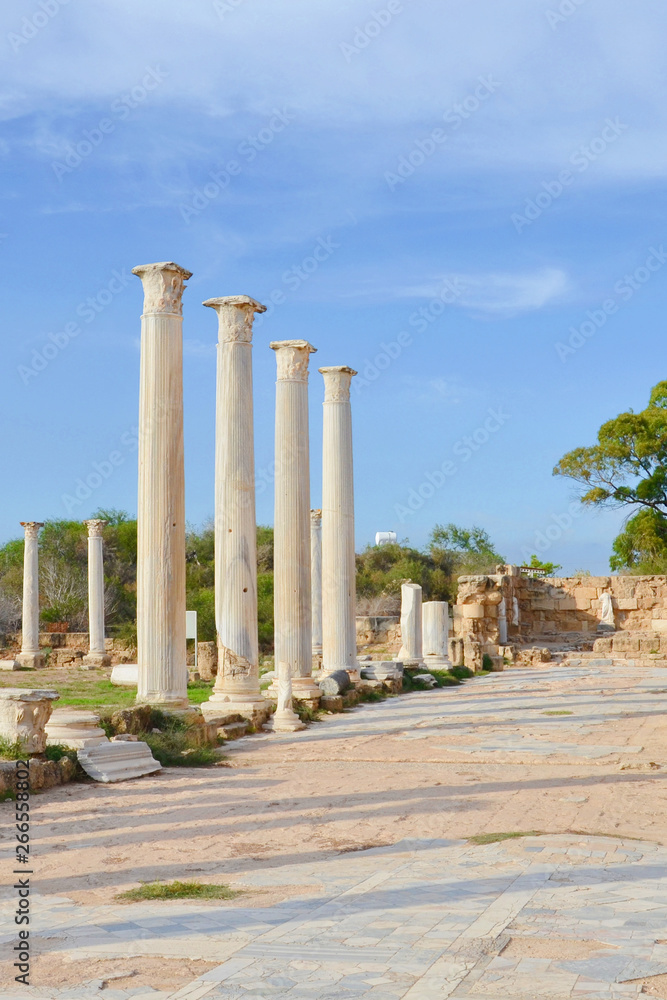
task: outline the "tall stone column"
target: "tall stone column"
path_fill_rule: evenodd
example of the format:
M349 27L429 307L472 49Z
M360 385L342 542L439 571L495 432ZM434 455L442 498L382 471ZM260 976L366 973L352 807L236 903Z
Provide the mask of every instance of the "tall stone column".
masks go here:
M203 305L216 309L218 316L215 490L215 610L218 651L218 671L212 697L202 707L203 714L210 718L230 710L256 722L265 719L271 706L260 694L258 658L257 574L252 369L252 341L254 313L264 313L267 308L246 295L208 299Z
M321 692L312 678L312 647L309 446L308 407L308 367L310 354L317 350L303 339L270 343L276 352L277 368L275 435L275 464L274 575L275 663L288 663L292 675L294 698L318 702Z
M312 655L313 669L320 669L322 664L322 510L316 509L310 511L311 541L311 593L312 615Z
M135 267L132 272L141 278L144 289L144 307L142 319L139 422L138 545L137 574L138 702L175 707L187 706L187 682L185 620L185 513L184 490L182 344L182 292L191 273L171 261Z
M99 519L91 519L84 522L88 529L88 607L89 629L89 652L83 659L83 665L93 667L105 667L110 665L111 659L105 650L105 604L103 554L103 529L107 521Z
M39 529L44 526L42 522L21 522L25 534L24 551L23 595L22 616L22 641L21 652L17 658L20 666L38 669L45 667L45 656L39 650L39 573L38 540Z
M341 669L356 670L356 577L354 531L353 461L350 386L352 377L357 374L353 369L345 366L319 368L324 378L325 392L323 407L322 560L322 588L323 670L328 674Z
M400 621L401 629L402 647L396 659L410 665L423 666L422 610L422 587L416 584L408 583L401 586L401 617Z
M436 667L447 667L451 665L448 655L449 623L448 610L448 604L444 602L433 601L422 603L422 627L424 664Z

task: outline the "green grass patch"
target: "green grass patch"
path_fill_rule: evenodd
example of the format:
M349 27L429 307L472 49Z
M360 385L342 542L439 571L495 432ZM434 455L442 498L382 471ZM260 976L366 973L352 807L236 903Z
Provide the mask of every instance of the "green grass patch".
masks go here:
M16 801L16 793L12 790L6 790L0 794L0 803L11 801Z
M568 716L575 714L571 711L567 710L548 710L541 713L546 716Z
M7 760L23 760L26 752L25 744L20 740L11 741L4 737L0 736L0 759Z
M483 845L495 843L507 840L531 836L538 836L542 835L542 831L518 831L495 833L491 833L478 835L468 838L469 843L477 845Z
M322 716L322 711L318 709L314 709L304 701L294 698L293 701L293 709L301 721L305 723L312 723L320 720Z
M234 890L223 884L204 884L197 882L176 881L169 883L155 881L143 884L137 888L115 895L114 899L127 902L151 900L190 899L232 899L242 894L239 890Z
M182 719L155 709L151 712L150 729L157 728L159 732L143 732L138 734L138 739L148 744L155 758L165 767L187 767L210 766L220 761L221 757L218 748L208 745L198 745L194 731L186 726Z
M455 668L446 671L426 668L418 672L431 674L437 682L437 687L440 688L451 686L458 686L461 682L461 677L454 673L453 670L466 670L467 672L463 677L472 676L472 673L465 668ZM403 692L429 690L430 686L421 681L417 680L411 672L405 671L403 675Z

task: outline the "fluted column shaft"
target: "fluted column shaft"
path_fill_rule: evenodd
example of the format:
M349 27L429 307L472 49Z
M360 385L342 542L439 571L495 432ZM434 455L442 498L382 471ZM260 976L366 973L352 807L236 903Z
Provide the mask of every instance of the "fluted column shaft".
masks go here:
M323 407L322 554L322 608L323 670L328 673L339 669L356 670L356 628L355 615L356 595L354 527L353 457L350 394L351 379L357 373L348 366L319 368L324 378L325 392Z
M288 663L293 679L294 696L298 698L318 698L320 693L312 678L312 653L310 509L308 401L308 358L316 349L305 340L273 342L277 363L275 442L274 593L275 644L275 663Z
M448 604L444 602L433 601L422 603L422 620L423 654L425 664L431 663L433 666L449 664L448 649L449 625Z
M100 519L92 519L84 522L88 529L88 607L89 629L89 653L84 659L84 665L110 665L110 659L105 650L105 613L103 547L103 529L107 522Z
M139 424L138 540L137 575L138 701L169 705L187 705L187 682L185 620L185 505L183 437L182 294L190 273L172 262L139 266L132 271L142 279L145 299L142 320Z
M422 610L422 589L420 585L409 583L401 585L401 617L400 621L402 644L397 660L402 660L423 663Z
M221 703L232 703L241 715L250 715L269 703L260 695L258 657L257 572L252 371L252 338L254 314L265 312L265 307L248 296L231 296L207 300L204 304L217 310L218 317L215 486L215 610L218 647L218 670L213 695L202 709L207 716L219 712Z
M311 542L311 593L312 615L312 651L313 663L321 661L322 653L322 511L317 509L310 512Z
M38 543L39 530L44 524L40 522L21 522L25 534L24 555L22 622L22 645L18 660L22 666L37 668L44 666L46 657L39 652L39 566Z

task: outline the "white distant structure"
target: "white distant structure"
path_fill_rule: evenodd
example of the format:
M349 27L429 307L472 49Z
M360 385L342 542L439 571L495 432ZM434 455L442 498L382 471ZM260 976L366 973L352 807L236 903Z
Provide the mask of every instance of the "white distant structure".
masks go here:
M383 532L377 532L375 536L375 545L379 546L387 544L392 544L397 542L397 534L393 531L387 531Z

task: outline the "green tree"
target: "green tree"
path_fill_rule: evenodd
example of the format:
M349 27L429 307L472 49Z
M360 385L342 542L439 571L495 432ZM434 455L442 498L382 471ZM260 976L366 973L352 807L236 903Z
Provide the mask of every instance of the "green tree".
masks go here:
M667 520L667 381L661 381L651 390L648 407L636 414L631 410L603 424L599 431L596 445L574 449L563 457L554 469L554 474L568 477L580 485L582 503L599 507L626 508L637 511L626 523L623 531L614 542L611 569L635 572L665 572L667 565L664 550Z

